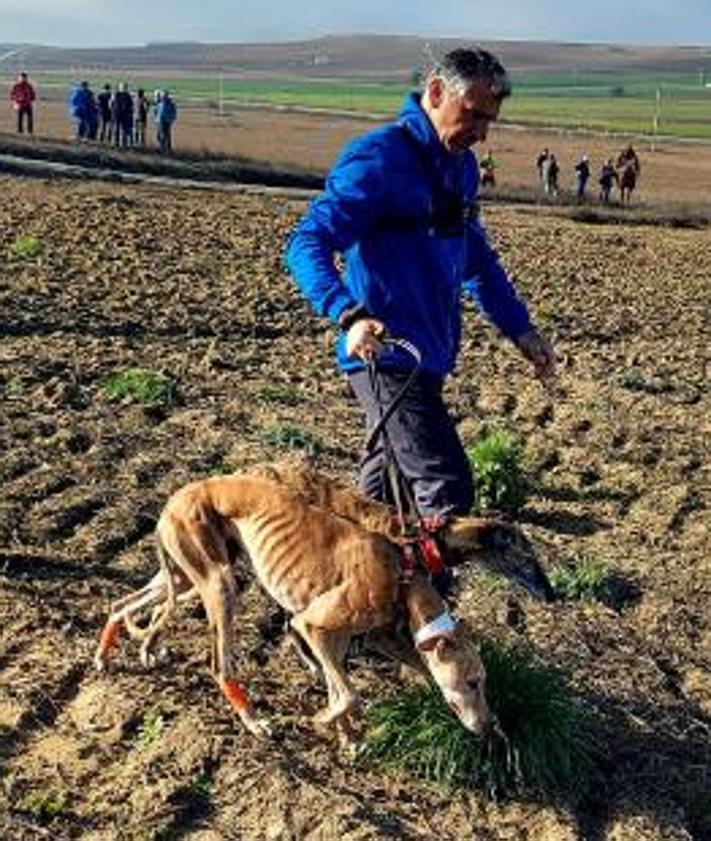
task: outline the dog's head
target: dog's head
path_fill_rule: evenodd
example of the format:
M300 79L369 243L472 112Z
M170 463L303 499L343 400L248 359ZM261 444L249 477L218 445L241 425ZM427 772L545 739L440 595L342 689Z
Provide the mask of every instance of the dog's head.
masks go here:
M466 628L458 622L452 629L443 631L425 639L416 640L417 648L429 671L449 706L466 728L477 735L481 735L490 724L491 714L486 700L485 689L486 674L479 652L475 647Z
M498 517L452 517L437 535L445 563L450 567L466 563L478 564L491 572L516 582L537 598L547 601L554 600L553 589L536 557L534 549L519 527Z

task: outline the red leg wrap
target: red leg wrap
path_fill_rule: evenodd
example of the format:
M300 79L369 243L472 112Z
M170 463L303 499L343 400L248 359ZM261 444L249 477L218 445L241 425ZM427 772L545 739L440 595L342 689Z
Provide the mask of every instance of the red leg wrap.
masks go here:
M231 704L238 712L251 709L251 703L248 695L244 688L235 680L230 679L222 681L221 688Z
M101 633L99 646L102 654L107 654L112 648L116 647L118 643L118 639L122 622L108 622L104 627Z

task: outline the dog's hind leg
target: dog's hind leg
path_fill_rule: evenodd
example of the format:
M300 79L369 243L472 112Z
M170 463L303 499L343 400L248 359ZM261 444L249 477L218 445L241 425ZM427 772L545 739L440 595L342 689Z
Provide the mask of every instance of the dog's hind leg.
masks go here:
M126 621L131 615L140 610L166 600L167 590L162 570L154 576L143 588L121 599L112 605L109 617L101 633L99 644L95 653L94 662L98 670L104 669L111 651L118 643L118 638L122 627L126 626Z
M144 627L138 626L133 620L132 615L127 615L125 619L125 626L132 638L141 641L140 652L139 656L142 664L147 668L154 665L156 658L154 652L158 636L173 611L174 606L166 595L165 599L154 607L148 625ZM181 604L190 601L199 597L199 592L197 586L191 586L186 578L175 597L175 602Z

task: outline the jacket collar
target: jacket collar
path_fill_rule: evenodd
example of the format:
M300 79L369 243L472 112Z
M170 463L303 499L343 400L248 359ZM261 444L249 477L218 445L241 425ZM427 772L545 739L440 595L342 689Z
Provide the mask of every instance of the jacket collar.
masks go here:
M415 91L407 95L399 115L399 122L404 125L411 135L422 147L422 151L432 155L440 156L447 153L437 135L433 125L421 104L421 95Z

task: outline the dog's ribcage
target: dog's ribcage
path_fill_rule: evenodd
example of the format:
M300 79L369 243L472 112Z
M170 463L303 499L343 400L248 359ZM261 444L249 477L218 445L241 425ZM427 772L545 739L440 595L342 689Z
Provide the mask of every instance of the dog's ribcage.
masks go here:
M242 544L263 587L283 608L292 613L298 612L306 607L315 595L328 589L338 583L338 576L326 557L318 567L321 574L317 579L308 572L314 569L314 555L326 553L325 547L311 545L304 540L303 522L287 512L261 511L250 516L235 520Z

